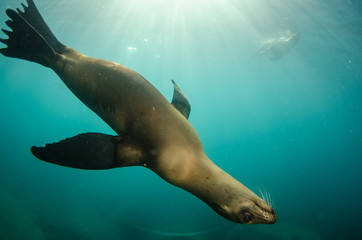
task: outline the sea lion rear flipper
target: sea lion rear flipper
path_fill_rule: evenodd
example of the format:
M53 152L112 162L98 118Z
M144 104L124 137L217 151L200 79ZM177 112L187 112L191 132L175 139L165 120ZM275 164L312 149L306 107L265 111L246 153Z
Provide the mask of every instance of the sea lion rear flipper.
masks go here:
M171 80L174 85L174 91L173 98L171 103L181 114L185 116L186 120L187 118L188 120L191 109L191 106L188 100L185 95L178 86L175 82L175 81L171 79Z
M11 20L5 21L12 31L1 29L10 38L6 39L0 39L1 42L7 45L7 48L0 49L0 53L6 56L11 57L18 58L38 63L48 67L53 63L57 53L61 53L65 51L65 46L58 41L49 28L41 16L32 0L27 0L28 6L23 5L24 11L19 10L15 11L10 9L5 10Z
M108 169L118 167L139 165L139 151L137 151L130 145L123 144L121 137L97 133L84 133L61 141L57 143L48 144L44 147L32 147L31 150L36 157L44 161L60 165L74 168L94 170L97 169Z

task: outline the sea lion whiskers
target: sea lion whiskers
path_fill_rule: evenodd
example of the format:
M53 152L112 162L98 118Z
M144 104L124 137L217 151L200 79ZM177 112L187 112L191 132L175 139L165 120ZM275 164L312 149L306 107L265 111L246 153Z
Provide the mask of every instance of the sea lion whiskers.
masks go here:
M262 199L272 208L274 208L274 202L271 197L270 193L264 188L264 191L263 191L258 187L259 194L261 199Z

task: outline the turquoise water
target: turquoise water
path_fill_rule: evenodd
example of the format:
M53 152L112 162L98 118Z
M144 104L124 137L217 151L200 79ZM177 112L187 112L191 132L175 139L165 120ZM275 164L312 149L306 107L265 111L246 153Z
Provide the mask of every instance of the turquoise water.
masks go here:
M85 132L98 132L113 134L112 130L74 96L52 71L36 64L0 56L0 109L1 113L0 166L0 239L186 239L190 240L211 239L279 239L286 240L309 239L356 239L361 236L362 156L362 4L356 0L157 0L110 0L96 1L36 0L37 5L44 18L60 41L90 56L115 61L134 69L145 77L171 101L173 89L170 79L174 79L186 94L192 105L190 121L197 131L208 156L218 165L255 192L260 188L268 191L272 196L278 216L276 225L240 225L229 222L215 213L205 204L192 195L165 182L151 171L138 167L123 168L103 171L90 171L67 168L49 164L36 159L30 152L30 146L40 146ZM20 7L20 0L2 0L0 4L0 28L6 28L4 9ZM282 44L276 48L278 40L287 39L292 32L301 38L294 44ZM278 54L278 59L272 59L274 54Z

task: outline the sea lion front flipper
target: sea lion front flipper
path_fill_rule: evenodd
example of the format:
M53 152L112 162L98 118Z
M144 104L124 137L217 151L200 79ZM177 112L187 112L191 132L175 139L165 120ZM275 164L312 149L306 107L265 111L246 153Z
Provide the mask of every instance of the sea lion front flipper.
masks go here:
M140 155L138 151L130 145L126 145L120 136L114 136L97 133L84 133L61 141L57 143L48 144L44 147L32 147L31 150L36 157L44 161L68 167L93 170L98 169L107 169L126 166L140 165Z
M186 120L187 118L188 120L191 109L191 106L188 100L185 95L178 86L175 82L175 81L171 79L171 80L174 85L174 91L173 98L171 103L181 114L185 116Z

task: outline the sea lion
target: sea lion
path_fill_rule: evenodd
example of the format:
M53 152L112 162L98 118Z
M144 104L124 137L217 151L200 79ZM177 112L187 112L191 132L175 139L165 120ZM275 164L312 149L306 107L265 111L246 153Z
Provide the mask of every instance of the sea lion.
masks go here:
M294 46L298 43L301 37L301 35L299 32L295 32L290 30L286 30L280 32L274 36L264 39L261 44L257 53L257 56L261 57L264 56L269 56L269 60L275 61L279 60L289 53Z
M190 112L190 104L181 90L174 83L174 96L171 104L164 98L158 90L139 74L126 67L116 63L86 56L60 43L53 34L41 16L32 0L27 0L27 6L22 4L24 11L7 9L6 12L10 19L6 23L13 31L3 30L9 39L0 39L8 47L0 49L3 55L10 57L23 59L41 64L54 70L70 90L86 105L107 123L118 135L113 136L97 133L86 133L42 147L32 147L31 151L38 158L44 161L70 167L84 169L107 169L128 166L143 166L153 171L166 181L195 195L228 220L239 223L263 223L270 224L276 222L276 215L270 204L255 194L242 184L214 164L205 154L200 140L196 132L187 119Z

